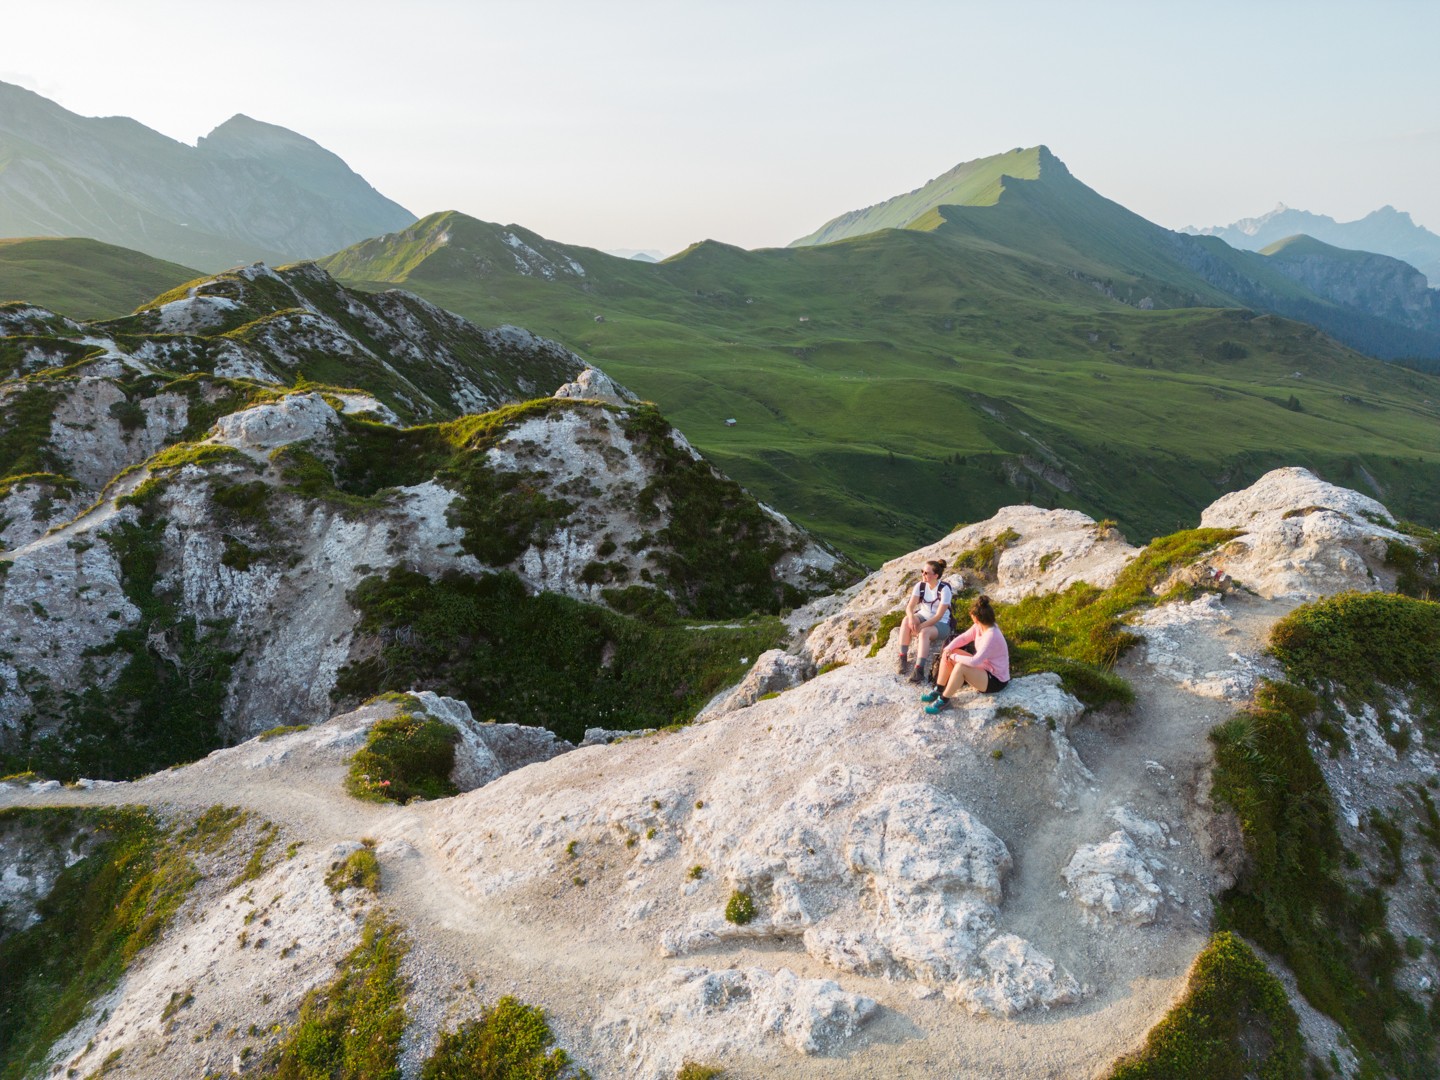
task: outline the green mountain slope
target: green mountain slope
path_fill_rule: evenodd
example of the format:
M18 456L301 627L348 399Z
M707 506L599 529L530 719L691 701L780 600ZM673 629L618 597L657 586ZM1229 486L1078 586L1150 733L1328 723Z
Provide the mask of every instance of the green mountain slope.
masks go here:
M279 262L315 256L362 237L400 227L415 219L408 211L378 193L338 157L299 134L237 114L191 147L124 117L83 118L24 88L0 82L0 236L88 236L210 271L260 260Z
M749 251L707 241L653 266L549 241L526 230L449 214L432 215L400 233L359 244L322 262L335 276L360 289L403 287L480 322L509 321L564 342L661 407L691 441L730 475L822 536L868 561L890 557L1007 504L1027 500L1116 516L1137 540L1175 530L1221 493L1278 464L1300 463L1342 483L1379 486L1398 512L1433 521L1440 492L1440 380L1369 360L1301 324L1240 309L1141 310L1122 300L1150 295L1138 226L1112 237L1110 251L1135 250L1132 278L1096 259L1089 274L1055 255L1068 243L1062 234L1041 254L1017 250L962 217L938 221L932 229L885 230L825 245ZM1302 288L1272 270L1273 287L1299 295Z
M889 228L906 228L935 208L948 205L994 206L1009 179L1035 180L1041 175L1041 155L1050 153L1045 147L1032 147L963 163L910 193L892 198L870 207L840 215L810 234L792 242L791 247L824 244Z
M38 237L0 240L0 303L25 300L80 321L118 317L128 313L156 295L200 276L195 270L124 248L82 238Z

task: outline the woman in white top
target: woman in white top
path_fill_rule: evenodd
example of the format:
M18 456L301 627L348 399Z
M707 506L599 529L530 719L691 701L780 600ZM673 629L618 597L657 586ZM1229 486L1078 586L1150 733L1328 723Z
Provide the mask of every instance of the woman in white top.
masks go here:
M943 642L948 638L950 629L950 611L953 593L950 585L941 580L947 565L946 560L928 560L922 572L921 580L910 592L906 607L906 613L900 625L898 673L917 683L924 681L928 657L937 640ZM916 659L912 671L909 662L909 649L912 639L916 641Z

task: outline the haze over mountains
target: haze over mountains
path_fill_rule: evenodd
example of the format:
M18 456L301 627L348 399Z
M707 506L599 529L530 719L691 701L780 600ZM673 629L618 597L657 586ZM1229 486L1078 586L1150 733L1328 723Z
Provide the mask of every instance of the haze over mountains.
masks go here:
M406 226L415 219L409 211L379 193L335 155L297 133L237 114L191 148L125 117L85 118L19 86L0 82L0 237L56 236L89 237L204 270L217 270L258 260L281 262L318 257L363 238Z
M1388 255L1408 263L1425 274L1431 284L1440 285L1440 236L1414 223L1410 214L1387 205L1355 221L1341 223L1328 216L1288 207L1281 203L1268 213L1234 222L1227 226L1187 227L1182 231L1195 235L1217 236L1236 248L1260 251L1279 241L1298 235L1305 235L1337 247Z
M1115 516L1138 537L1170 531L1235 483L1277 465L1301 463L1341 482L1363 483L1402 513L1423 518L1440 498L1434 419L1439 390L1409 370L1381 366L1341 346L1424 369L1440 366L1440 296L1413 267L1386 256L1350 252L1311 240L1254 252L1161 228L1089 188L1044 146L969 161L910 193L836 218L789 248L746 251L707 240L656 264L555 242L517 225L501 226L449 211L413 221L322 148L286 130L237 117L190 149L126 120L87 121L27 92L9 88L8 131L28 117L25 150L0 172L0 205L15 206L3 184L40 175L41 145L73 150L65 177L135 179L131 167L179 168L180 181L149 182L146 192L190 207L217 167L249 193L217 212L234 245L289 243L286 262L307 245L333 275L364 291L403 287L478 322L518 324L561 341L656 402L702 451L761 496L861 559L880 559L1019 499ZM137 301L127 278L145 279L150 295L194 277L189 270L110 247L88 267L58 238L15 245L0 262L0 299L25 298L74 317L121 316ZM328 255L316 232L338 205L358 242ZM157 251L148 232L134 246Z

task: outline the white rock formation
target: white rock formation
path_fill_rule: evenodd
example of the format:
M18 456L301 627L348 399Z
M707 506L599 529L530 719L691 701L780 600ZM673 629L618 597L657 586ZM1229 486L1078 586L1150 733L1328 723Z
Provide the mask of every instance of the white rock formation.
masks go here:
M221 418L215 426L215 441L241 449L268 450L319 436L337 422L335 409L317 392L286 395L277 401L254 406Z
M559 398L598 400L616 404L627 404L636 402L638 398L630 391L597 368L588 366L579 372L574 380L561 386L552 396Z
M474 720L470 708L463 701L438 695L430 691L417 691L411 695L423 712L456 728L462 737L456 748L456 762L450 778L462 792L474 790L518 768L549 759L573 749L572 745L545 728L513 724L479 723Z
M1394 519L1382 504L1362 494L1321 481L1306 469L1290 467L1270 471L1246 489L1223 496L1202 513L1201 527L1240 529L1246 532L1221 548L1214 561L1237 581L1265 597L1285 597L1306 600L1348 589L1367 591L1393 587L1394 574L1383 567L1388 541L1407 539L1390 527Z
M1072 510L1044 510L1031 506L1005 507L988 520L959 528L939 542L889 562L849 590L798 609L790 618L791 625L810 628L804 647L818 665L838 661L850 662L866 654L881 616L904 605L906 592L919 578L919 570L928 559L945 559L949 565L945 577L958 587L962 583L979 585L996 601L1013 601L1027 595L1062 590L1080 579L1104 588L1137 552L1112 529L1101 529L1090 517ZM1009 533L1016 534L998 555L994 580L981 581L974 571L956 567L961 556Z
M804 979L783 966L773 973L760 968L713 970L702 967L675 967L663 978L620 995L608 1005L596 1032L598 1038L614 1044L626 1074L640 1080L671 1080L686 1061L726 1061L738 1051L749 1052L773 1040L805 1055L825 1054L838 1050L880 1008L873 999L847 992L832 980Z
M1090 920L1115 919L1137 927L1154 922L1161 898L1161 891L1145 863L1144 857L1124 829L1111 832L1107 840L1079 847L1062 873L1076 903L1082 906Z

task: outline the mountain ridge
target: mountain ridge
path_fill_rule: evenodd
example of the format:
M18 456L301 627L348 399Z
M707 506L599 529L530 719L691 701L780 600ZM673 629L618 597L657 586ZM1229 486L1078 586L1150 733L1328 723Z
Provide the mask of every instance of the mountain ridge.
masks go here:
M192 148L126 117L84 118L22 87L0 83L0 235L85 236L209 271L259 260L281 262L323 255L364 237L393 230L415 219L412 214L376 191L335 156L304 136L239 115L220 125Z
M1280 202L1274 209L1257 217L1241 219L1226 226L1197 227L1188 225L1180 231L1194 235L1217 236L1238 249L1259 250L1291 235L1305 234L1339 248L1370 251L1407 262L1425 275L1432 286L1440 288L1440 236L1415 223L1409 213L1387 205L1351 222L1340 222L1329 216L1292 208Z

